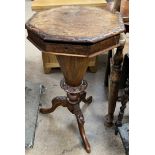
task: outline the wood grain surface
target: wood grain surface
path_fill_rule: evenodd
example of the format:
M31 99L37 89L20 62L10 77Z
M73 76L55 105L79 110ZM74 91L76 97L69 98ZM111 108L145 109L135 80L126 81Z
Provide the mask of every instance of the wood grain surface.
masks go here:
M71 6L63 6L61 7L60 7L36 13L26 24L26 28L32 31L37 34L45 41L54 41L73 42L94 43L118 34L124 31L124 27L122 19L119 13L112 13L109 11L95 7L91 7Z

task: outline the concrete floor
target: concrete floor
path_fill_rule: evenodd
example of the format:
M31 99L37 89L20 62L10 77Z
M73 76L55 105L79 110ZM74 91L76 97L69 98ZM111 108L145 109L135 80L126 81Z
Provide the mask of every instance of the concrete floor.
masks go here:
M88 82L87 94L93 96L93 103L87 107L87 106L81 103L81 107L84 114L85 120L85 130L89 141L91 146L91 155L125 155L122 143L120 137L114 135L114 128L106 128L104 125L104 117L107 112L108 103L107 98L107 91L103 84L104 79L105 65L107 55L99 55L98 69L97 73L93 73L87 72L85 78ZM55 112L47 115L39 114L38 122L34 144L34 148L26 150L26 155L88 155L83 147L79 133L78 128L75 117L65 108L59 107ZM46 95L44 96L44 100L45 104L42 105L45 107L51 106L51 99L58 95L65 95L65 92L60 88L59 83L63 77L60 69L54 69L52 73L47 75L43 73L42 60L41 56L41 52L37 49L27 40L25 42L26 51L25 55L26 65L26 80L36 83L41 83L47 87ZM27 20L33 13L31 10L31 1L26 1L26 15L25 19ZM116 109L115 114L117 117L119 111L120 103L118 103ZM127 120L128 112L128 106L125 113L125 117ZM124 49L128 51L128 46Z

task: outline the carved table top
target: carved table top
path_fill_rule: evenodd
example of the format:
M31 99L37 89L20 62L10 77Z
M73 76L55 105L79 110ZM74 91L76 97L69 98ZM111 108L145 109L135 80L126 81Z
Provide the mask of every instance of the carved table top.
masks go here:
M108 43L107 39L115 37L115 42L118 42L119 34L124 31L124 25L120 13L112 13L106 10L95 7L77 6L64 6L56 8L36 13L26 24L26 28L28 31L28 38L32 41L44 51L56 51L50 47L49 43L61 43L78 44L92 45L98 43L102 45L101 41L106 40L107 44ZM86 52L81 51L80 53L76 52L71 52L71 54L82 55L82 54L87 55L92 54L94 50L89 52L89 49L87 48L88 51ZM76 50L80 52L80 47L76 46ZM61 50L57 49L58 53L62 53ZM65 53L69 51L68 47L66 51L62 52ZM49 45L42 45L46 42ZM100 50L102 49L97 49Z

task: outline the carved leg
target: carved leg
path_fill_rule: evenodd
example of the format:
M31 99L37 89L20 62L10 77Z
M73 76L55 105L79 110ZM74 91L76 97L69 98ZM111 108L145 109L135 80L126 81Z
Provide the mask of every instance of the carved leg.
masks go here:
M81 95L83 95L84 99L86 95L86 91L85 93L84 91L79 93L73 94L67 93L68 100L67 107L70 112L75 115L77 120L80 133L84 146L88 154L89 153L91 152L90 145L86 137L85 131L84 128L84 117L80 108L80 105L79 105L82 100Z
M85 120L84 122L84 117L81 110L79 106L79 104L72 105L74 106L73 114L75 114L78 124L80 134L85 148L88 154L89 152L90 154L91 150L90 145L88 141L85 133L84 126Z
M121 74L121 64L123 60L123 50L125 42L125 39L121 39L123 40L120 40L120 45L117 49L116 53L113 58L113 62L110 76L110 83L109 90L109 94L108 98L109 96L108 102L109 100L108 107L108 113L105 117L105 122L104 122L107 127L111 127L113 124L113 115L115 110L116 104L116 103L118 96L119 85Z
M85 91L81 93L81 101L85 102L84 103L88 104L92 103L92 96L88 96L90 97L86 98L86 92Z
M115 135L119 134L118 133L118 127L121 127L122 126L122 122L124 114L125 108L126 108L126 104L128 101L128 95L127 97L126 95L122 97L122 101L121 102L122 106L120 107L120 111L118 117L118 118L115 124L116 128L115 126Z
M120 111L118 117L118 118L115 124L116 128L115 127L115 132L116 136L118 132L118 127L121 127L122 126L122 122L124 114L125 108L126 108L126 104L129 100L129 87L128 80L127 78L126 84L126 88L124 89L124 93L121 98L121 102L122 106L120 107Z
M120 111L118 117L118 118L115 124L116 128L115 126L115 135L119 134L118 133L118 127L121 127L122 126L122 122L124 114L124 113L126 106L127 101L128 103L128 96L126 95L125 94L122 98L122 103L121 101L122 106L120 107Z
M59 106L61 106L66 107L67 105L67 101L68 103L67 98L68 97L62 96L58 96L60 97L55 97L52 101L52 107L50 108L46 108L48 109L41 108L40 111L42 114L47 114L52 112Z

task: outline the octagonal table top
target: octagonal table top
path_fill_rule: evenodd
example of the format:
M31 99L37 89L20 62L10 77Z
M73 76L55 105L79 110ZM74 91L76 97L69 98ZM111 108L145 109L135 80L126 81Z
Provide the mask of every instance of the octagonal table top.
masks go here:
M95 43L101 41L105 39L113 36L119 34L124 31L124 25L120 14L118 13L112 13L106 10L95 7L77 6L64 6L56 8L55 8L48 10L39 12L34 15L26 24L26 28L32 32L38 35L39 37L45 41L53 41L81 43Z

